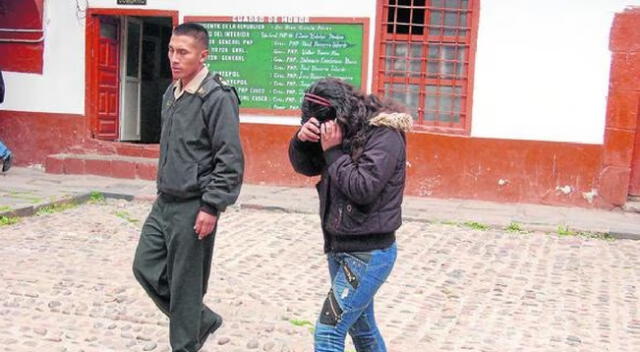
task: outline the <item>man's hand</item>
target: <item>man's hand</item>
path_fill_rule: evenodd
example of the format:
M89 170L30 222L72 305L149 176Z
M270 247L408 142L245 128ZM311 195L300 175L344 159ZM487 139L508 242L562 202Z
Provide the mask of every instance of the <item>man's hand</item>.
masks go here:
M302 126L297 136L300 141L307 142L320 142L320 123L316 118L312 117L304 124Z
M201 210L198 214L196 220L194 228L199 240L201 240L212 233L215 228L217 221L217 216L209 214Z
M342 130L339 124L332 120L322 123L321 130L321 144L323 151L325 151L333 147L341 144L343 137Z

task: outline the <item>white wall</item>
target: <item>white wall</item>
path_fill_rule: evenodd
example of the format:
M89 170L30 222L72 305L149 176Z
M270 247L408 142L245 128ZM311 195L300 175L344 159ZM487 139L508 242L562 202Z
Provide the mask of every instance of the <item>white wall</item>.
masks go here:
M117 6L115 0L89 0L90 7L97 7L135 9L179 10L180 22L182 22L185 16L234 16L238 15L257 16L295 16L318 17L370 17L369 65L371 69L374 45L375 19L377 0L325 0L312 2L297 0L245 0L223 1L201 0L148 0L146 6ZM372 73L370 68L368 81L370 86Z
M640 5L640 0L485 0L481 2L479 35L477 52L472 125L472 136L483 137L573 142L600 144L603 142L611 54L608 48L610 32L614 13L621 11L628 5Z
M628 5L640 5L640 0L482 0L481 5L471 135L477 137L560 141L599 144L603 142L606 103L611 53L607 50L613 14ZM44 75L7 72L5 76L8 92L3 108L7 110L52 112L78 114L84 114L85 70L85 34L84 20L76 18L76 1L45 0L45 20L46 30ZM336 17L370 17L369 71L368 89L372 81L376 0L329 0L313 2L294 0L239 0L226 2L205 0L148 0L147 6L119 6L128 9L138 8L162 10L178 10L181 16L190 15L224 16L241 15ZM298 117L279 118L243 115L244 122L266 122L284 124L298 124ZM89 7L117 7L114 0L89 0Z
M75 1L68 1L46 0L44 8L44 19L45 33L43 74L31 74L11 72L3 72L6 88L5 101L2 106L2 110L31 111L73 114L84 114L85 64L85 31L84 20L76 17L76 6Z
M85 29L84 12L77 12L76 1L45 0L45 42L43 75L11 72L3 73L7 90L3 109L8 110L74 114L85 114ZM88 6L92 8L119 8L132 9L179 10L181 23L184 16L198 15L215 16L256 15L326 17L370 17L369 67L372 67L375 13L376 4L375 0L359 0L355 1L329 0L313 3L312 7L306 1L284 0L261 1L255 0L241 0L225 2L213 2L209 0L148 0L146 6L117 6L115 0L88 0ZM241 120L248 122L290 124L297 124L300 118L290 117L277 118L253 115L244 115ZM78 1L81 10L85 9L85 1ZM370 68L368 80L370 87L372 75Z
M377 0L325 0L312 2L301 0L248 0L226 1L216 2L213 7L210 0L193 0L189 2L191 6L186 8L180 15L234 15L287 16L326 17L366 17L370 18L369 27L369 44L367 90L369 90L372 82L372 73L375 26L375 19Z
M318 17L366 17L370 18L369 31L370 35L369 46L367 90L370 90L372 79L373 55L375 26L376 0L327 0L311 2L302 0L271 0L265 1L253 0L220 1L202 0L148 0L146 6L119 6L123 8L141 8L165 10L179 10L180 22L183 22L184 16L232 16L236 15L257 16L295 16ZM293 125L298 125L300 120L298 117L279 117L241 114L241 122ZM115 0L90 0L90 7L105 7L110 8L114 7Z

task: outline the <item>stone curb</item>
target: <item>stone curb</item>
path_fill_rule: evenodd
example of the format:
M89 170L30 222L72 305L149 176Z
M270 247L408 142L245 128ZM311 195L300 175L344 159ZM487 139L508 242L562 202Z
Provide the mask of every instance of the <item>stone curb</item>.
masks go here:
M96 191L83 193L67 198L34 206L29 206L5 212L0 212L0 217L27 217L36 214L40 209L48 207L66 204L82 204L88 201L95 192L102 194L105 199L119 199L129 201L137 200L144 201L154 201L157 196L149 194L140 194L136 195L127 193L109 192ZM315 214L315 212L304 209L294 206L266 205L249 202L244 202L230 207L232 208L282 212L300 214ZM615 239L640 240L640 234L623 231L614 230L604 231L594 231L589 229L585 229L575 225L570 227L571 230L577 232L588 232L608 235ZM556 233L559 226L567 226L566 224L550 225L552 224L535 223L517 222L525 232L538 231L552 233ZM409 216L403 216L403 220L408 221L424 223L437 223L447 221L460 225L474 220L456 220L436 218L429 218ZM504 230L506 225L487 222L486 224L490 229L499 230Z
M88 192L86 193L82 193L54 201L42 203L37 205L27 206L10 210L11 211L0 212L0 217L5 217L9 218L14 217L26 217L34 215L40 210L44 208L63 205L70 204L81 204L86 202L90 199L92 192Z
M246 209L272 211L276 211L289 213L306 214L314 214L316 213L294 207L290 207L284 206L264 205L247 202L239 205L239 209ZM607 231L596 231L574 226L568 228L575 232L585 232L610 235L612 238L619 239L640 240L640 234L633 233L622 231L611 230ZM535 223L517 222L522 228L524 232L531 232L536 231L552 233L556 233L559 226L568 226L564 224L553 225L549 224ZM424 223L437 223L445 221L450 221L460 225L474 220L470 219L466 220L457 220L434 218L420 218L409 216L403 216L403 221L408 221ZM503 224L489 223L485 224L495 230L504 230L506 226Z
M288 213L301 214L315 214L315 212L303 210L293 206L291 207L283 206L265 205L249 203L244 203L235 206L241 209L261 210L270 211L276 211Z
M596 230L583 228L575 226L569 226L569 230L578 233L590 233L604 235L608 235L615 239L640 240L640 234L613 230ZM552 225L553 224L531 223L512 221L519 225L524 233L529 232L542 232L554 234L557 233L558 227L568 225L564 224ZM465 222L469 222L474 220L457 220L430 218L432 219L418 218L406 216L402 220L408 221L426 223L437 223L445 221L450 221L458 225L464 225ZM506 226L503 224L497 224L488 222L483 224L494 230L505 230Z
M101 194L106 199L121 199L129 201L134 200L134 195L96 191L85 192L61 199L36 205L22 207L3 212L0 212L0 217L15 218L15 217L20 218L36 215L39 210L46 208L70 204L79 205L83 204L89 201L93 194Z

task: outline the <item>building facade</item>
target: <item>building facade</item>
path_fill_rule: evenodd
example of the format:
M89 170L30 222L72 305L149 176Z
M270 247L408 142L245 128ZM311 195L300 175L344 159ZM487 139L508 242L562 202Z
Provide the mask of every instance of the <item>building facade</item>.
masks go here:
M187 21L202 22L211 33L210 70L220 72L239 89L241 97L241 133L247 161L246 179L248 183L310 187L315 181L296 175L288 163L287 146L299 123L300 92L313 78L339 76L370 92L395 98L405 104L415 118L415 130L408 137L408 195L607 208L621 207L630 196L640 196L640 139L638 135L640 100L640 9L640 0L579 1L473 0L368 0L311 2L278 0L266 2L246 0L225 3L202 0L6 0L0 4L0 67L5 77L7 95L0 109L0 137L14 152L17 165L41 164L51 173L83 173L154 179L158 149L160 96L171 81L165 50L173 25Z

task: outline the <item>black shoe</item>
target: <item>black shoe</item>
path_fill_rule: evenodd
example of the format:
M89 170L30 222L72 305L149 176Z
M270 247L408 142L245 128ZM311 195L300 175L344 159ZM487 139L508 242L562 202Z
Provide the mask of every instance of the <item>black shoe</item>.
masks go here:
M202 348L205 344L207 338L220 328L223 322L223 320L221 316L214 312L212 312L216 318L216 320L211 326L204 334L204 335L200 337L200 344L198 350Z
M2 172L6 172L7 171L11 168L12 162L12 154L8 154L4 160L2 168Z

